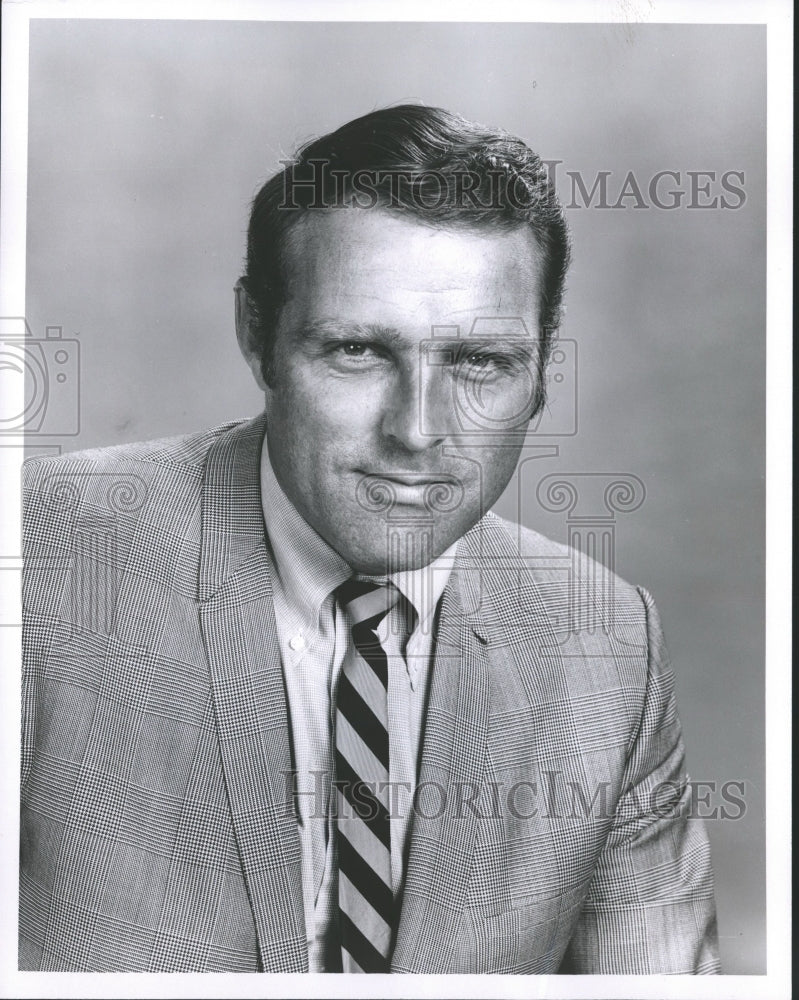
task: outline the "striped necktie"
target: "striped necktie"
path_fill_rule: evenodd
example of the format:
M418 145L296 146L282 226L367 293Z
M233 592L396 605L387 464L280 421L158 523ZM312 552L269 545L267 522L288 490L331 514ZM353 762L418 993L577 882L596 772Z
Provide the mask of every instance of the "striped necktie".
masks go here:
M340 929L343 972L388 973L394 910L391 870L391 850L388 787L389 773L389 738L387 726L388 662L375 630L400 599L400 593L392 583L377 583L351 578L337 590L337 597L351 624L351 641L345 657L336 700L336 767Z

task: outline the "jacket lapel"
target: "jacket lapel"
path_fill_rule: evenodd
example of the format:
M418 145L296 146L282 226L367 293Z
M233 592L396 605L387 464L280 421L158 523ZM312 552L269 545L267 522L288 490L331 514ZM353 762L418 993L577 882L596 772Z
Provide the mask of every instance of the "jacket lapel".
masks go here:
M467 613L474 583L468 557L464 559L464 539L451 577L443 596L437 629L435 653L417 789L419 797L414 816L400 919L392 962L394 971L446 972L448 943L455 940L467 886L476 830L476 818L472 810L461 808L461 799L469 786L481 785L484 772L489 701L489 660L486 647L486 634L476 615Z
M442 599L419 776L420 800L413 822L406 880L392 966L397 971L436 973L451 972L462 949L462 916L475 859L478 812L464 804L466 796L486 791L491 683L502 685L517 656L524 657L534 677L548 672L553 662L560 660L552 620L529 563L520 556L517 541L493 515L488 515L460 540L454 569Z
M200 619L210 665L212 690L223 767L235 834L254 915L261 968L273 971L307 971L307 949L302 897L299 836L290 793L291 759L288 719L271 586L271 561L267 547L260 492L260 452L265 429L263 416L224 435L209 452L203 491L203 539L200 570Z

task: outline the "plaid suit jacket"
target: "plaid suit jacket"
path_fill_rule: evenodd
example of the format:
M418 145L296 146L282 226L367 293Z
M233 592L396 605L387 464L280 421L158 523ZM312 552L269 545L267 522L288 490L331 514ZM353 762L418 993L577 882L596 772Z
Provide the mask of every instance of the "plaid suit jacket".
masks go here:
M30 970L123 971L305 971L307 967L298 831L286 782L291 770L290 738L270 585L270 559L261 510L258 460L265 424L259 419L180 439L87 452L26 464L20 968ZM700 821L689 817L690 798L672 684L655 608L647 594L609 576L595 589L568 550L489 514L465 536L441 606L420 769L420 785L393 959L393 971L435 973L680 973L717 971L713 890L707 840Z

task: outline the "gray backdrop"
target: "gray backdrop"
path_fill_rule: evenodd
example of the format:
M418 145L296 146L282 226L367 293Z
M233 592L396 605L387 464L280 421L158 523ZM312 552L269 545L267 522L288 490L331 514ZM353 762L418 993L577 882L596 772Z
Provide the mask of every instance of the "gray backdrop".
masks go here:
M67 344L71 378L54 388L38 441L67 451L198 430L260 409L260 396L234 345L232 285L241 270L248 205L257 188L297 143L381 105L416 99L507 128L525 138L553 167L576 243L562 337L577 342L577 433L541 439L560 450L527 463L498 506L500 512L565 541L568 515L542 509L535 487L546 474L588 472L634 474L645 485L646 497L639 509L614 515L616 570L654 592L675 663L679 701L693 779L717 782L707 809L724 805L720 788L725 781L745 781L745 815L708 821L715 865L723 966L728 974L765 972L764 694L765 28L745 26L624 25L219 23L220 22L68 21L32 22L30 50L27 318L35 339L59 325ZM642 199L630 187L619 208L591 206L566 171L579 172L588 192L600 171L608 171L606 204L611 207L632 170ZM679 208L657 208L647 187L658 171L669 170L656 192L665 205L670 188L685 191ZM553 387L555 403L568 411L574 373ZM716 171L692 192L688 171ZM724 192L719 179L727 171L743 171L727 181L745 192ZM730 207L687 207L724 197ZM603 513L590 498L584 514ZM79 431L59 438L54 429Z

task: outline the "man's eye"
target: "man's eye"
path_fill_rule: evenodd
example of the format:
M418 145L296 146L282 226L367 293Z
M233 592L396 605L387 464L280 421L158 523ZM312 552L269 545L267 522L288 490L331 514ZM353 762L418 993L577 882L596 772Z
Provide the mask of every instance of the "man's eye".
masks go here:
M348 342L340 342L332 346L334 355L348 359L358 360L361 359L367 360L377 358L381 353L378 348L368 343L359 341L352 341Z
M466 363L471 367L480 369L489 367L491 364L496 363L496 359L493 356L475 353L472 353L466 357Z
M381 364L382 354L379 348L366 342L356 341L338 341L328 345L328 355L331 364L346 372L355 369L369 371L376 365Z
M462 373L467 376L498 374L508 369L507 359L495 354L479 352L471 352L463 356L459 367Z
M373 357L375 353L374 349L368 344L358 341L341 341L329 345L329 350L333 358L356 361Z

